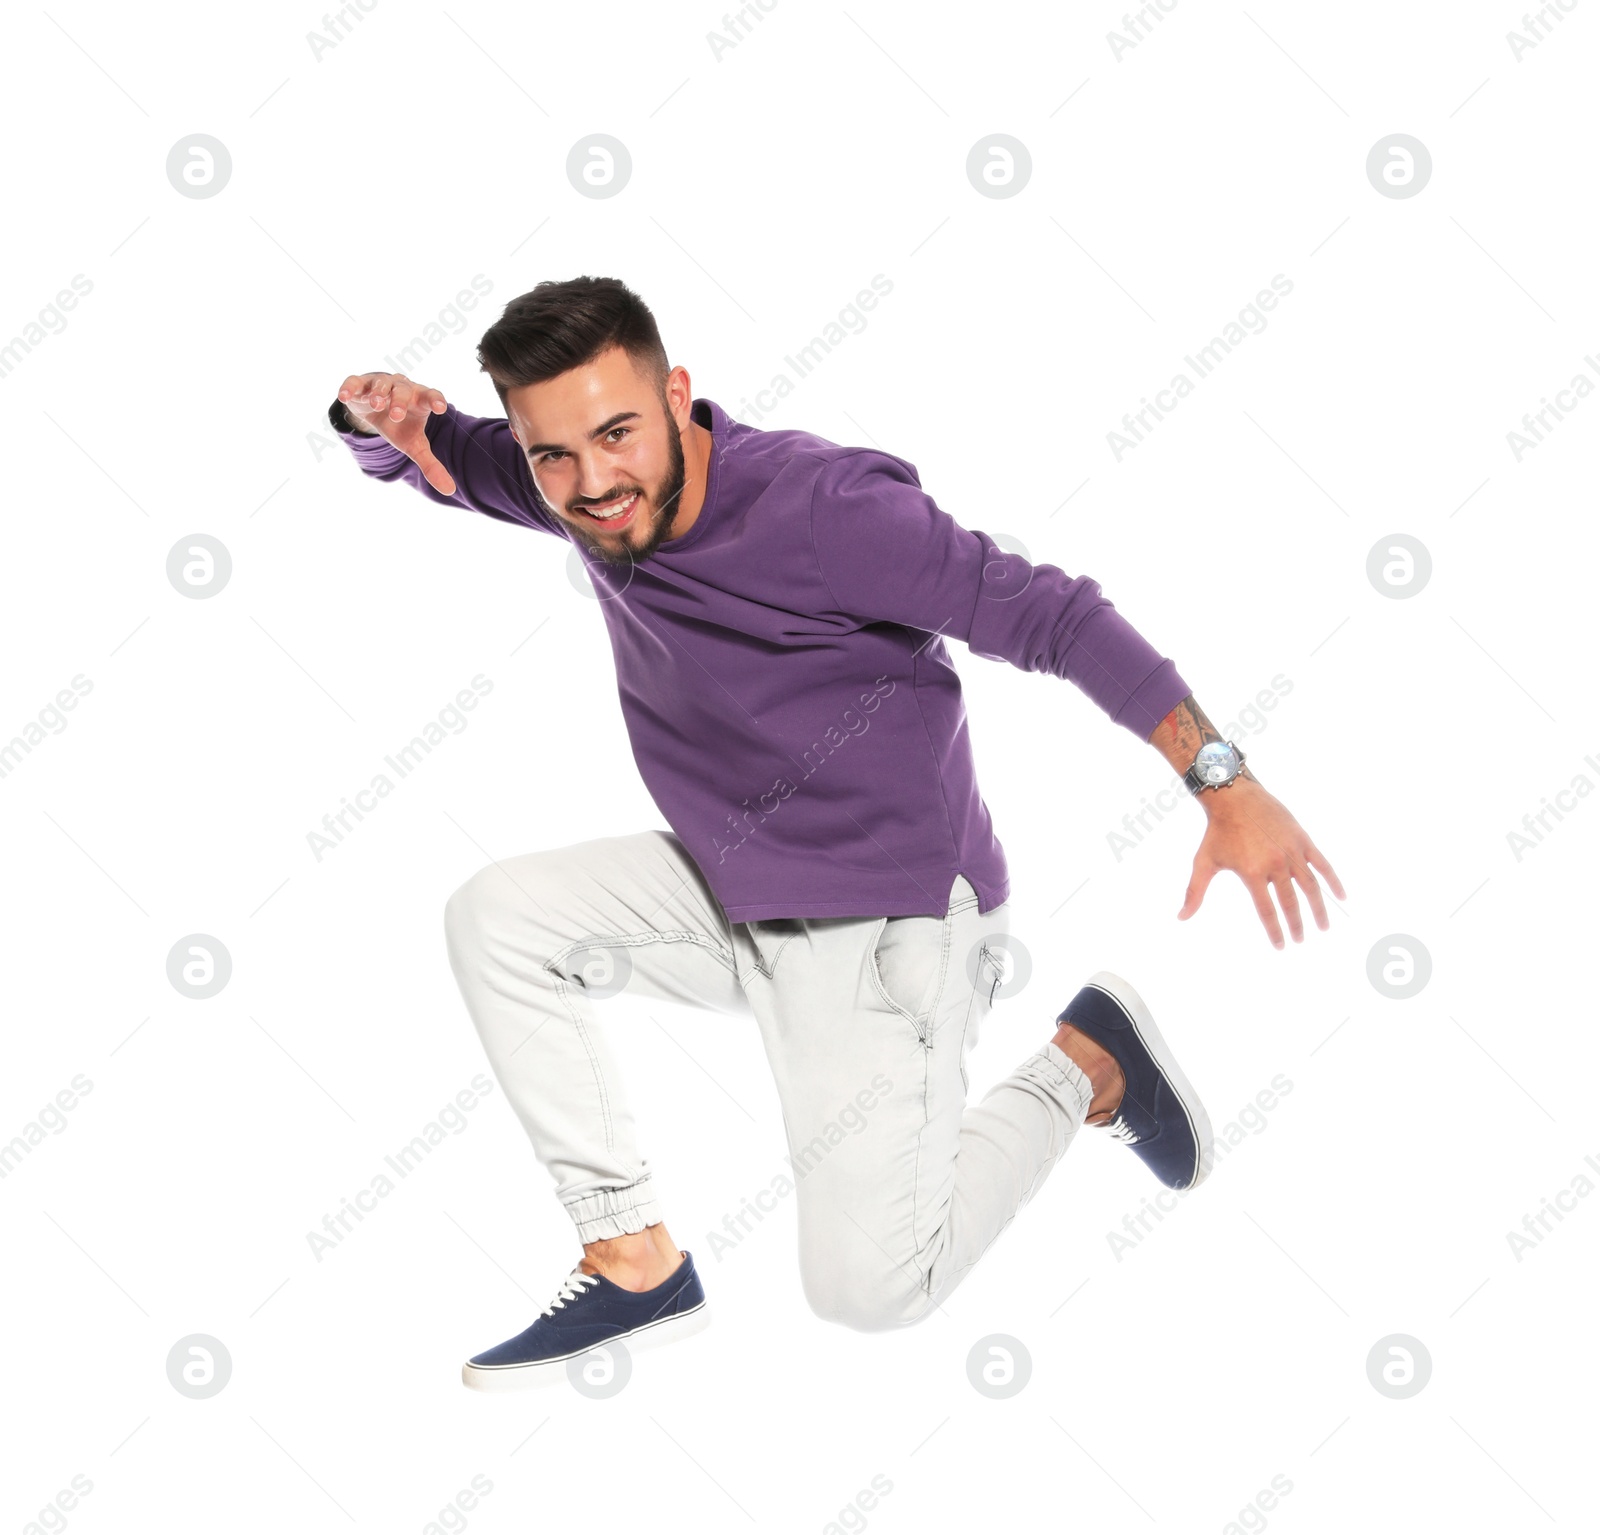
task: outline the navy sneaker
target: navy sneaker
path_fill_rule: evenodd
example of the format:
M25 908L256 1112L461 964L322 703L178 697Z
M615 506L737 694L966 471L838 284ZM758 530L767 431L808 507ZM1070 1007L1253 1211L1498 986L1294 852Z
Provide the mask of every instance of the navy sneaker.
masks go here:
M494 1391L559 1382L567 1378L568 1363L602 1345L625 1341L629 1353L700 1331L709 1322L705 1294L690 1253L685 1250L679 1267L657 1287L641 1292L628 1291L603 1277L575 1268L546 1308L525 1332L470 1359L462 1367L463 1382L471 1388Z
M1125 1075L1125 1092L1118 1109L1104 1128L1134 1151L1164 1185L1181 1192L1196 1188L1209 1173L1213 1159L1212 1131L1202 1103L1173 1058L1147 1007L1127 981L1105 970L1092 976L1059 1016L1057 1022L1069 1022L1112 1055Z

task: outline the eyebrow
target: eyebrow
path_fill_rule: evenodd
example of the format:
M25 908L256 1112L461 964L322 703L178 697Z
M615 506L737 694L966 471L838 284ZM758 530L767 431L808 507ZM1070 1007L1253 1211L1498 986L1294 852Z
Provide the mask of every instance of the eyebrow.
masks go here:
M638 411L624 411L616 414L589 432L588 436L591 441L598 439L623 422L642 419ZM527 447L525 451L530 458L540 453L554 450L565 451L565 445L560 443L536 443Z

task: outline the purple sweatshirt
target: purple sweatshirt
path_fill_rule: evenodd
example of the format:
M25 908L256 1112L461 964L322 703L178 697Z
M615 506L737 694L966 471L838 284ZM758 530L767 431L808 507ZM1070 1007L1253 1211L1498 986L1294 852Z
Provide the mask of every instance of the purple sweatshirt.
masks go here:
M915 466L886 452L837 445L802 430L763 430L732 420L713 400L695 399L692 418L714 435L703 507L689 531L620 573L579 545L612 639L621 706L638 768L651 796L733 922L799 917L945 915L956 874L966 875L986 912L1009 897L1007 862L976 781L961 686L942 637L961 639L975 652L1068 680L1141 741L1190 690L1178 673L1102 596L1096 581L1001 550L989 537L962 527L922 490ZM458 486L454 497L436 492L413 463L381 437L347 436L361 470L377 480L404 480L428 497L574 541L537 494L530 468L505 419L472 417L451 406L425 423L432 449Z

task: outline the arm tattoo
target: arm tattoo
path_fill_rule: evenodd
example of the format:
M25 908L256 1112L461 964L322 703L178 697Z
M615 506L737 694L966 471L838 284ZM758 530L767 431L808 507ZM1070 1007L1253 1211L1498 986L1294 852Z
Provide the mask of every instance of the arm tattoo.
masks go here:
M1182 771L1187 768L1201 748L1208 743L1225 740L1191 693L1162 720L1151 737L1151 743L1164 753ZM1239 776L1258 781L1247 765L1241 768Z

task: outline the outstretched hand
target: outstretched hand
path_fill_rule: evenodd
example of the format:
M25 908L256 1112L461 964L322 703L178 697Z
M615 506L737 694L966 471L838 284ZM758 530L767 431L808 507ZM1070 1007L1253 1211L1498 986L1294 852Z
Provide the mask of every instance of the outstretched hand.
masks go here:
M371 432L383 436L420 467L428 484L443 495L455 495L456 487L452 476L433 453L425 430L428 416L445 412L448 404L440 390L415 383L404 375L379 372L348 376L337 392L347 411Z
M1222 789L1202 791L1200 797L1208 816L1208 825L1197 853L1179 920L1186 920L1199 909L1206 889L1219 870L1236 872L1249 891L1259 916L1274 946L1281 949L1285 944L1273 893L1296 943L1303 941L1304 931L1296 887L1297 882L1311 906L1318 929L1326 931L1330 925L1316 871L1321 871L1336 899L1346 898L1339 877L1287 809L1253 779L1242 775Z

